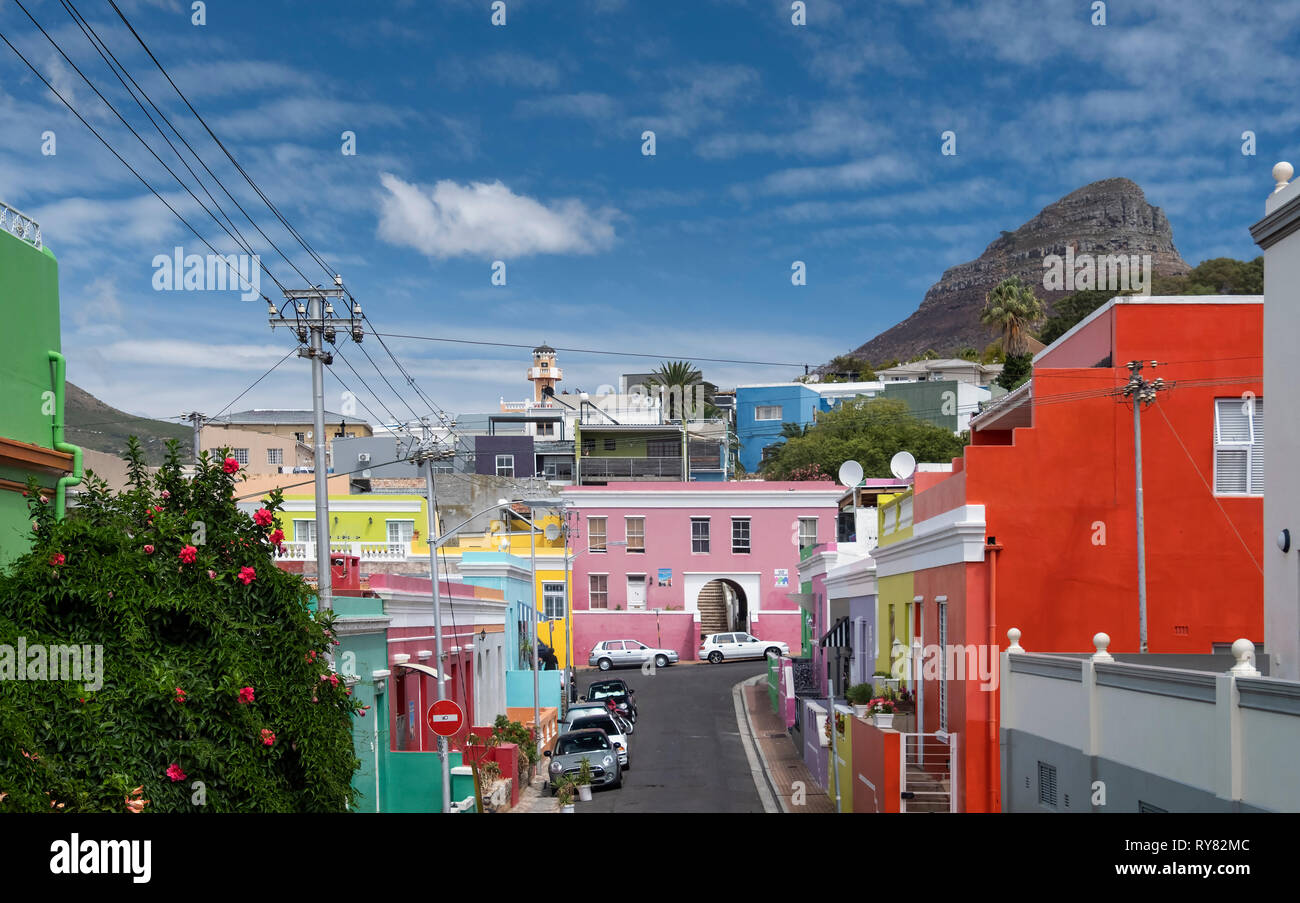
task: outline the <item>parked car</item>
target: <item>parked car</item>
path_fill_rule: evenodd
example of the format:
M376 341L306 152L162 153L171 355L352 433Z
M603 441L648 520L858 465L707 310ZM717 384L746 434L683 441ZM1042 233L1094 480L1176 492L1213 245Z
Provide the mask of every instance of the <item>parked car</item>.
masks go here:
M639 666L646 662L653 660L656 667L663 668L678 661L678 653L674 650L652 648L636 640L622 640L602 641L595 644L589 656L589 665L598 666L603 672L615 667Z
M637 718L638 714L635 702L634 690L628 686L626 682L621 679L612 679L593 682L588 688L584 699L590 701L602 701L613 699L620 714L624 715L634 723Z
M556 738L554 749L545 751L544 756L549 758L547 787L550 794L554 795L558 782L565 776L576 777L581 769L582 761L585 757L590 764L592 787L607 786L618 788L622 783L622 771L617 753L610 738L602 729L584 729L567 732Z
M715 664L728 660L763 658L770 654L781 656L790 654L788 644L777 641L764 641L745 633L737 633L710 634L704 638L699 651L699 658Z
M573 732L591 729L598 729L604 731L617 751L619 763L624 770L630 770L628 736L625 730L625 724L607 711L581 711L571 719L567 719L559 728L560 736Z
M618 724L623 728L622 732L630 735L634 729L633 723L617 711L611 712L607 704L607 700L579 702L571 705L565 715L564 724L570 723L579 716L591 716L597 714L612 714ZM565 729L562 724L561 731Z

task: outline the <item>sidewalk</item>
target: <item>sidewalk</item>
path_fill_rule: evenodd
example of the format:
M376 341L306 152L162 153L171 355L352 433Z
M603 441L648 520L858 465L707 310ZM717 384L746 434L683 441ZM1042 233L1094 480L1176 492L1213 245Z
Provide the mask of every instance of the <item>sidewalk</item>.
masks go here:
M765 678L759 677L755 683L747 682L741 686L748 727L757 748L762 769L783 813L834 813L834 805L804 763L789 734L782 719L772 711ZM800 802L794 802L797 794Z

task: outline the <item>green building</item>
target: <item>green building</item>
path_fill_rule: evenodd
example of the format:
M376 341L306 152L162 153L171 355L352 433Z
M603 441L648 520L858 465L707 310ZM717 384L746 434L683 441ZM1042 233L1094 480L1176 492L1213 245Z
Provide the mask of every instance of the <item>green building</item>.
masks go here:
M67 487L81 482L82 449L64 442L65 362L61 353L58 266L53 253L44 246L38 224L0 201L0 308L6 327L0 334L0 399L0 567L25 553L30 546L31 522L24 493L29 477L37 478L43 495L62 517L65 508Z

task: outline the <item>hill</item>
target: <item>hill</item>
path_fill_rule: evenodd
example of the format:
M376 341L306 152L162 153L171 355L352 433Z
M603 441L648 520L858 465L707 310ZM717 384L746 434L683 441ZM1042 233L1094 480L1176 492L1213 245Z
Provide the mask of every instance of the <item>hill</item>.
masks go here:
M127 437L134 435L139 439L147 462L152 465L160 465L164 460L167 440L174 438L180 440L183 454L188 459L192 454L192 430L189 426L130 415L103 402L71 382L67 382L65 408L67 442L118 456L124 455L127 448Z

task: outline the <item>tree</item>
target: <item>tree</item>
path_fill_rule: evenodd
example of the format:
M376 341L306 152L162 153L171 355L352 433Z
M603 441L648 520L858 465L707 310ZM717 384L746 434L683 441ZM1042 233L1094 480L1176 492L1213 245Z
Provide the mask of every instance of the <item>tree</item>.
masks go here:
M697 410L690 400L694 387L704 382L701 371L688 361L665 361L654 371L649 380L651 387L658 387L666 408L667 420L689 419L693 416L707 416L716 415L716 409L706 400L702 410Z
M785 439L798 438L805 436L809 428L808 424L800 424L792 422L786 422L782 424L782 430L781 434Z
M1013 390L1029 379L1032 374L1032 355L1027 354L1008 355L1003 364L1003 369L995 381L999 385L1009 391Z
M944 462L960 454L964 443L950 431L923 421L909 414L903 402L891 399L860 399L845 400L837 409L820 414L818 420L802 436L789 438L760 466L760 472L769 479L792 479L805 474L836 474L843 461L852 459L860 462L867 477L889 477L889 460L899 451L910 451L918 460Z
M148 799L148 812L345 812L356 796L350 780L359 763L353 748L352 717L366 711L325 661L334 644L331 616L308 611L310 589L300 578L275 566L273 550L284 537L273 524L283 500L277 490L252 519L232 499L238 464L203 454L193 479L183 477L175 439L158 474L146 473L139 442L130 438L130 488L116 496L91 472L78 507L59 521L30 487L33 547L0 575L0 644L13 649L21 637L27 648L75 645L103 650L97 669L87 663L73 680L0 680L0 811L121 812Z
M982 324L1001 333L1002 346L1008 355L1025 353L1029 331L1043 316L1042 302L1035 296L1032 289L1017 277L1011 277L999 283L988 294L980 318Z

